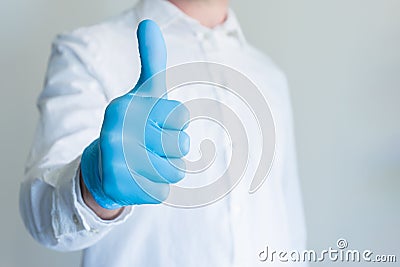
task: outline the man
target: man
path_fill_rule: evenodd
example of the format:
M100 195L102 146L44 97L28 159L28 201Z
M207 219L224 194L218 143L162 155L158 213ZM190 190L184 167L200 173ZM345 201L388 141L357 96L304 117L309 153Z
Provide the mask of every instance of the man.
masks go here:
M25 225L33 237L47 247L63 251L84 249L83 266L254 266L266 264L259 260L259 254L267 245L271 248L288 250L304 248L305 236L301 201L296 166L290 104L285 77L270 60L248 44L243 35L233 12L229 9L227 0L190 1L186 0L143 0L136 7L109 21L61 35L55 40L43 91L38 100L40 119L33 147L28 160L25 180L21 185L20 208ZM276 143L275 160L267 181L255 194L249 195L247 184L241 183L228 195L216 202L199 208L183 209L159 204L168 198L169 185L186 179L182 170L171 168L171 161L180 163L189 150L188 143L213 131L205 123L192 130L184 125L190 115L180 103L160 95L140 96L142 85L166 66L202 61L220 63L237 70L253 81L266 97L275 119ZM125 114L134 113L127 139L132 140L133 166L126 166L121 139ZM147 133L148 128L154 129L154 135L167 132L172 136L172 148L167 152L158 148L163 145ZM174 94L174 99L183 100L189 96L196 99L203 91ZM143 159L143 151L151 151L153 170ZM227 154L227 143L222 141L216 150ZM213 176L212 171L210 175L202 174L201 179L210 180ZM222 159L216 159L217 169L224 164ZM172 120L167 122L166 115L171 114ZM159 90L153 83L150 90ZM215 93L215 97L225 98ZM167 63L164 52L168 54ZM137 39L134 33L137 27Z

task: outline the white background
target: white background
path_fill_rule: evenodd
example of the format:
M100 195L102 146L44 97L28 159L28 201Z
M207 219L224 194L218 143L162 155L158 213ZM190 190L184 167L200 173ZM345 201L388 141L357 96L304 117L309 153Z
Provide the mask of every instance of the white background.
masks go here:
M318 250L334 246L339 237L347 238L351 249L371 249L380 254L396 254L399 261L400 217L400 115L400 0L251 0L245 1L233 0L233 5L249 41L272 57L286 73L290 82L294 112L299 164L308 230L308 248ZM20 219L18 209L18 187L23 175L23 168L38 117L35 102L42 85L51 41L57 33L97 22L132 6L136 2L132 0L90 0L82 1L21 0L17 1L3 1L0 10L0 29L1 39L0 60L1 94L0 101L1 179L0 266L8 267L21 266L79 266L80 253L61 253L50 251L35 243L25 230ZM344 266L342 262L333 266Z

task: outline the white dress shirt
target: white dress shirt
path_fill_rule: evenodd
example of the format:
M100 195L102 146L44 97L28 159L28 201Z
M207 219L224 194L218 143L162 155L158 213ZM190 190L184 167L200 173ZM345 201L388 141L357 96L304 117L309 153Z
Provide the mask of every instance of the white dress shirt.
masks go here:
M296 163L290 101L285 77L270 59L248 44L244 37L233 12L229 11L227 22L213 29L205 28L166 0L143 0L134 8L105 22L58 36L54 42L43 91L38 100L40 119L32 148L26 166L26 176L20 190L20 210L27 229L38 242L50 248L63 251L84 249L83 266L109 267L142 266L264 266L268 264L259 260L258 255L265 247L288 250L305 248L305 229ZM215 203L201 208L191 209L174 208L162 204L126 207L119 217L111 221L105 221L96 216L82 201L79 184L79 172L80 156L85 147L99 136L105 108L111 100L133 88L141 71L135 31L139 22L147 18L155 20L163 32L167 47L168 67L185 62L206 61L224 64L239 71L251 79L265 95L274 116L276 128L276 143L275 160L267 180L255 194L248 194L251 178L259 159L256 151L259 140L255 138L250 141L251 161L249 165L249 172L232 192ZM192 140L190 156L196 157L197 141L206 135L220 141L217 151L226 156L230 153L223 136L218 130L201 123L187 130ZM240 107L234 100L220 91L199 90L194 92L172 94L170 98L182 101L209 93L215 98L221 99L233 107ZM205 183L213 179L213 174L224 168L226 158L214 161L216 167L202 176ZM182 182L198 186L199 180L189 175ZM278 266L283 263L276 261L271 265Z

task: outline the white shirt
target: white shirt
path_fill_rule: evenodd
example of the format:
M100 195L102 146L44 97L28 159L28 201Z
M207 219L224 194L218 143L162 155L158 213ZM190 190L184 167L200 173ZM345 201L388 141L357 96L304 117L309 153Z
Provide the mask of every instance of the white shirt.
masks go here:
M20 199L20 210L27 229L38 242L50 248L63 251L85 249L83 255L83 266L220 266L262 266L267 264L259 261L258 255L265 247L288 250L305 248L305 228L298 180L290 103L285 75L267 57L249 45L244 37L233 12L229 12L227 21L214 29L205 28L165 0L144 0L131 10L105 22L58 36L54 42L44 88L38 100L40 119L31 152L26 165L26 177L21 186ZM249 77L259 88L266 98L274 115L277 139L274 163L267 180L255 194L248 195L250 180L258 159L255 152L249 167L250 172L232 192L216 203L198 209L183 209L160 205L147 205L127 207L119 217L111 221L101 220L85 205L81 197L78 172L82 151L92 141L98 137L105 108L112 99L127 92L134 87L140 73L140 67L135 30L139 22L147 17L156 21L162 30L167 45L168 57L168 66L186 62L201 61L216 62L232 67ZM217 131L200 125L188 130L193 143L204 134L212 135L219 140L225 139ZM169 98L180 100L198 97L198 93L190 92L184 95L175 94ZM216 91L214 97L222 99L235 107L234 101ZM225 161L216 159L216 172L223 167ZM224 140L218 149L227 154ZM250 144L250 152L257 148L257 142ZM212 179L212 173L204 176L205 181ZM183 180L190 185L191 175ZM278 266L283 263L273 262Z

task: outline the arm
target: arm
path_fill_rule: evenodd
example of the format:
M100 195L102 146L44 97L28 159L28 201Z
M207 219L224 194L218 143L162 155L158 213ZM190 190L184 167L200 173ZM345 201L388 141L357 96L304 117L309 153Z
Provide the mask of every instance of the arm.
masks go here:
M26 166L25 179L21 185L20 194L20 212L26 227L33 237L42 244L48 247L59 250L78 250L92 245L100 239L116 224L122 223L127 218L131 211L131 207L125 208L116 219L107 221L103 220L92 211L89 199L83 187L83 192L86 202L82 199L79 175L80 159L83 149L98 137L104 112L107 102L102 85L91 71L94 57L89 49L89 44L85 42L84 38L71 34L58 37L53 44L51 56L49 62L44 88L38 100L38 108L40 112L40 117L30 154ZM118 214L114 214L103 218L113 218Z
M84 183L82 178L81 171L79 175L80 177L80 185L82 197L86 205L93 211L94 211L97 216L104 220L110 220L114 219L120 215L123 209L124 208L113 209L115 210L106 209L102 207L96 202Z
M182 157L188 153L189 145L189 136L183 132L189 117L188 111L180 102L161 98L166 90L165 80L150 80L154 75L165 69L166 61L166 50L161 31L155 23L149 20L139 23L138 32L139 50L141 62L141 73L138 83L131 91L106 104L101 85L90 70L96 69L85 58L96 58L83 45L84 39L68 39L66 44L56 45L50 62L46 87L39 101L41 120L36 140L27 169L27 178L21 187L20 199L22 216L29 231L39 242L50 247L63 250L71 250L87 247L99 240L114 224L122 221L133 205L148 204L159 204L169 196L169 183L175 183L184 178L184 171L174 165L183 166ZM126 157L125 148L133 158ZM81 58L79 52L83 49ZM68 163L71 158L77 158ZM109 221L102 220L117 218Z

